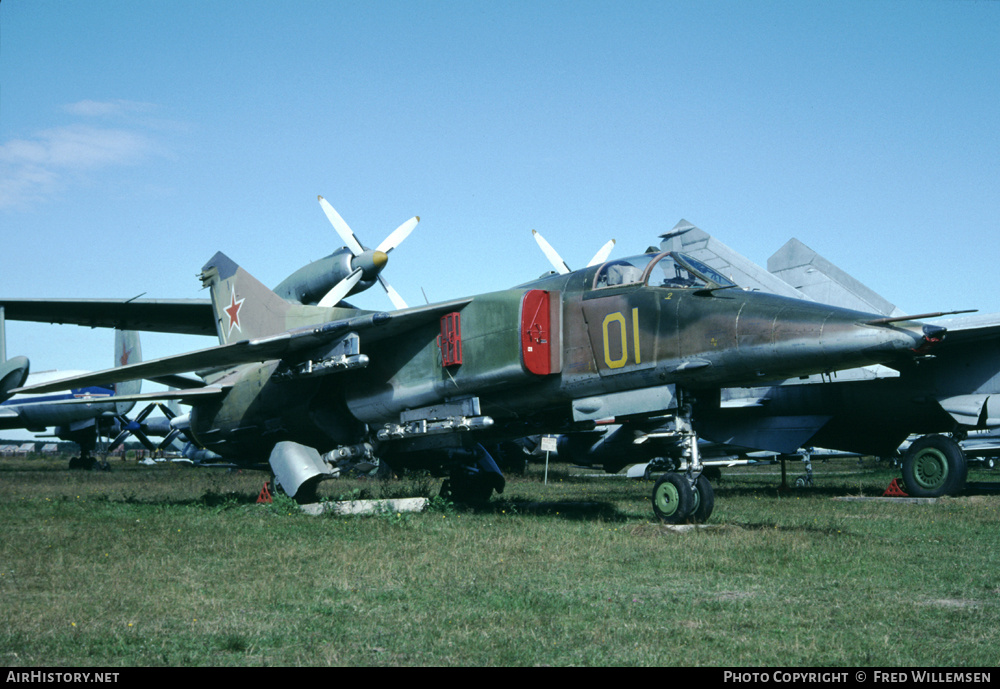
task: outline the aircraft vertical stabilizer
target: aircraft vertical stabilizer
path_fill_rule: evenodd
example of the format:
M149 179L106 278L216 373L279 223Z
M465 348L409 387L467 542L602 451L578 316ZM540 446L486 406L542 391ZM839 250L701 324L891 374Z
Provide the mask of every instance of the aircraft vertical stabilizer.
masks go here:
M791 298L809 300L807 296L779 278L770 273L699 228L682 219L670 232L661 235L661 251L680 251L695 258L724 275L740 286Z
M767 260L768 270L812 299L818 302L861 311L873 312L892 317L906 315L901 310L798 240L793 237Z
M124 366L142 361L141 345L138 331L127 331L115 329L115 344L114 367ZM115 395L135 395L141 392L141 379L133 380L115 384ZM115 408L119 414L125 414L133 407L134 403L118 403Z
M288 327L286 317L292 306L239 266L222 252L218 252L205 265L200 276L204 286L209 287L220 345L280 333Z

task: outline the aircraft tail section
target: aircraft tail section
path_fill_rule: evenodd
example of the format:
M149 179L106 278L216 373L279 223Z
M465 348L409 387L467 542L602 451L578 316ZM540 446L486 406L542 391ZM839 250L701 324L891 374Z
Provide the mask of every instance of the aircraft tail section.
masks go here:
M792 285L812 299L818 302L861 311L878 313L892 317L905 315L900 309L798 240L793 237L768 259L767 266L769 271Z
M804 294L778 276L772 274L701 229L682 219L670 232L661 235L661 251L681 251L704 263L743 287L798 299L809 299Z
M276 334L287 330L287 317L291 305L253 277L222 252L218 252L203 267L201 277L203 285L210 288L212 305L220 344L224 344Z
M30 365L29 360L23 356L19 356L0 363L0 402L11 396L10 390L19 387L25 383L29 375Z
M115 338L114 367L119 367L141 362L142 358L140 338L138 331L128 331L115 329ZM141 393L141 378L115 384L115 395L134 395ZM116 411L121 414L127 413L135 404L130 402L116 404Z

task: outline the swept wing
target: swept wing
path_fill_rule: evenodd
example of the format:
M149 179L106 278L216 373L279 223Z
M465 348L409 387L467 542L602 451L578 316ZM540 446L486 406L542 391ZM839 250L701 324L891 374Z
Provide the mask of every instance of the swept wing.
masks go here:
M431 321L448 312L454 311L469 303L472 299L462 299L429 306L418 307L396 312L363 312L359 315L322 324L294 329L270 336L236 342L75 377L66 378L37 386L16 389L12 392L45 392L85 386L97 382L108 384L143 378L150 379L193 371L220 368L279 359L294 362L306 359L323 346L335 342L349 332L356 332L369 342L395 336L404 331Z

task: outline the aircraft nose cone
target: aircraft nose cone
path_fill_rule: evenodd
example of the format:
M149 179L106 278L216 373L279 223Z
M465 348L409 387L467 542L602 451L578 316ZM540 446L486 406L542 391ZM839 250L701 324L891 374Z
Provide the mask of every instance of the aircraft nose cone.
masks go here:
M887 364L923 354L929 340L924 331L924 323L913 321L883 323L860 312L810 305L797 305L796 310L786 309L774 318L774 326L768 329L766 339L753 329L760 330L763 323L747 321L742 326L747 332L740 331L739 351L744 362L753 367L760 377L778 378L782 374L793 376L840 370L875 364Z
M380 271L386 264L389 256L385 252L376 250L373 254L372 259L372 263L376 269Z
M942 333L945 329L913 322L909 327L900 324L880 325L857 324L845 334L852 333L847 337L863 345L861 349L869 358L869 363L888 363L901 357L908 357L926 347L929 341L937 341L927 332Z

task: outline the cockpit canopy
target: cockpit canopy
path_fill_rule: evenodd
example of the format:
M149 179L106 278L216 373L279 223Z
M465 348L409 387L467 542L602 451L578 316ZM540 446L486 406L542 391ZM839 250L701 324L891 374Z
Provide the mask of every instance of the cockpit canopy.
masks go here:
M606 262L596 273L592 289L599 289L634 284L644 284L655 287L703 289L704 288L727 288L737 286L732 281L703 263L685 254L677 252L655 254L651 253L629 258Z

